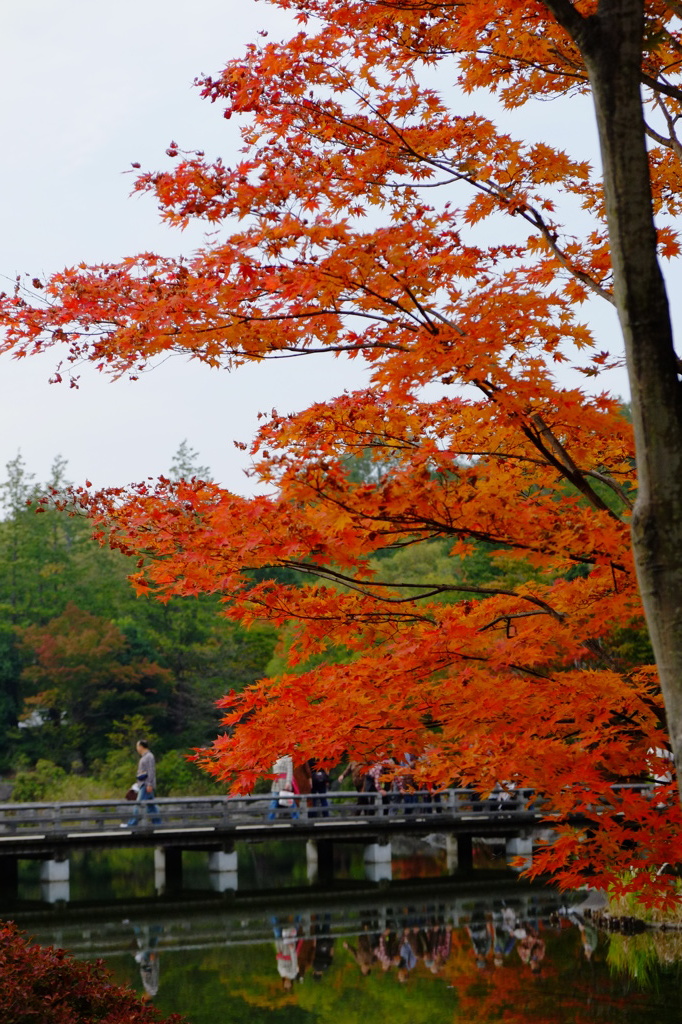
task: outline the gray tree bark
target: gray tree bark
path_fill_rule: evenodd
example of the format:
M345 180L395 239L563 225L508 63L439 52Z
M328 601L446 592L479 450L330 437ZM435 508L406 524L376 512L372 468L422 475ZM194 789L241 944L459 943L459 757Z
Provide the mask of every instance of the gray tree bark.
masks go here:
M682 777L682 396L666 290L658 259L640 82L644 34L644 0L600 0L596 14L587 19L579 15L569 0L543 0L547 8L571 36L582 53L590 79L599 135L616 304L623 334L631 394L639 489L632 521L632 541L640 589L663 692L671 743L678 767L678 788Z

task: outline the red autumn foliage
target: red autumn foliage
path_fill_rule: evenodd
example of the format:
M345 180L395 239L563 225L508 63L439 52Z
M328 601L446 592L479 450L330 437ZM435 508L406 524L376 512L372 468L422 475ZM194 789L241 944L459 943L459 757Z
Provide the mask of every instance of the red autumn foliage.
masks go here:
M5 1024L81 1024L161 1024L183 1024L180 1015L162 1018L156 1008L143 1002L132 990L112 983L109 974L100 960L93 964L79 961L62 949L32 945L22 936L14 924L10 922L0 925L0 1021Z

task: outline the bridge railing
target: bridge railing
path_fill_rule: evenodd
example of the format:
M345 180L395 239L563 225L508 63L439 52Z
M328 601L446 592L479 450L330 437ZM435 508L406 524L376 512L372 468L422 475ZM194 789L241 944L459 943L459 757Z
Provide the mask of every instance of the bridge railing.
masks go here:
M402 793L357 793L353 791L333 791L323 795L299 795L290 803L288 798L280 800L270 793L232 797L172 797L139 804L122 800L109 800L0 804L0 836L69 833L106 832L126 826L134 815L139 814L139 827L159 829L211 830L246 825L288 822L349 822L388 817L408 820L428 815L433 816L435 828L437 816L457 817L518 814L527 811L533 802L533 790L523 788L505 793L496 793L486 799L467 789L450 789L439 792L417 791Z
M287 823L293 826L353 823L366 825L392 819L404 821L406 825L419 819L433 820L433 829L437 831L439 818L457 821L526 818L529 812L548 813L549 809L530 788L520 787L483 796L469 789L454 788L436 792L427 791L363 793L352 791L331 791L324 795L302 795L282 801L269 792L247 796L173 797L138 804L122 800L27 803L0 803L0 848L4 837L19 836L30 837L111 832L135 827L126 823L139 813L139 827L156 831L173 830L201 831ZM650 797L657 790L650 783L613 787L614 791L639 791Z

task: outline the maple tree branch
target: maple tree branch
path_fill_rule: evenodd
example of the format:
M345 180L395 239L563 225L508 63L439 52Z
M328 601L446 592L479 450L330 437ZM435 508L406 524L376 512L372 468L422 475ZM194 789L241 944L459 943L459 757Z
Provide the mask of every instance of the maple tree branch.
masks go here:
M634 503L621 486L609 476L595 470L580 470L585 475L598 480L610 488L622 501L627 508L632 510Z
M526 463L530 465L542 467L547 465L545 459L535 459L530 456L491 450L473 449L469 451L458 449L457 455L466 458L493 458L502 461L512 461ZM598 480L610 488L630 510L634 506L631 499L619 484L610 476L597 470L579 469L580 473Z
M588 274L573 265L557 243L557 236L555 232L551 231L542 215L532 204L524 200L517 205L506 195L503 186L495 184L489 180L480 180L468 173L461 175L473 188L477 189L490 197L498 200L503 207L512 207L511 214L519 216L541 232L560 264L574 277L600 297L614 305L614 297Z
M500 615L489 623L479 629L479 632L484 632L492 629L500 623L506 623L506 630L508 638L512 635L510 632L512 620L537 616L548 613L541 611L527 611L529 612L509 613ZM556 617L563 621L564 616L556 614Z
M673 142L672 138L663 136L656 130L647 123L645 123L645 129L647 136L665 148L674 150L676 148Z
M421 314L428 328L433 334L437 333L437 328L432 323L428 314L427 308L421 304L414 294L412 290L407 284L406 282L400 280L396 274L392 272L391 278L397 282L404 290Z
M452 592L470 593L488 596L506 596L529 602L541 608L543 612L525 613L528 614L548 614L562 622L565 616L554 609L545 600L529 595L524 595L510 590L472 586L465 584L449 584L367 581L361 583L345 574L327 567L321 568L312 566L308 563L287 560L279 564L307 574L341 583L365 596L378 596L380 600L389 603L404 603L408 601L424 599L438 594ZM412 597L394 598L373 594L370 588L405 589L425 591Z
M673 117L666 104L659 96L656 100L658 107L661 111L668 127L669 135L667 139L647 124L645 122L645 127L648 135L660 144L666 148L672 149L678 159L682 161L682 147L675 131L675 125L680 116Z
M682 89L678 88L658 79L653 78L642 71L641 78L642 82L657 93L661 93L682 103Z
M562 476L575 486L594 507L605 512L620 523L622 520L585 481L583 472L577 467L564 447L539 414L531 414L529 418L535 429L533 429L525 423L521 423L521 430L535 448L543 454L548 462L558 470ZM498 388L490 382L473 381L487 397L493 401ZM547 440L549 448L543 443L542 438Z
M432 626L437 625L436 620L431 617L414 613L403 613L391 610L371 612L346 612L346 618L358 623L399 623L422 622ZM338 621L338 613L320 614L315 615L298 611L293 611L288 607L268 601L262 597L250 597L249 601L253 604L271 611L280 611L297 620L315 622Z
M413 329L417 330L425 326L414 313L407 309L397 300L381 294L368 285L357 282L350 279L350 284L354 287L382 303L392 308L397 310L414 321L417 326ZM404 283L398 281L393 274L390 274L391 278L395 280L412 300L412 296ZM415 302L416 307L421 311L421 307ZM392 323L387 318L386 323ZM377 319L381 319L378 314Z
M545 681L552 679L550 674L516 662L509 662L508 667L513 671ZM458 660L477 662L485 664L492 659L479 655L472 655L466 654L460 651L456 651L456 656Z
M428 312L433 316L440 320L444 324L454 331L462 338L466 337L466 332L451 320L436 310L429 309Z
M556 233L551 230L542 216L535 208L527 204L528 217L524 210L518 211L523 217L538 228L559 262L570 274L600 297L604 299L612 305L615 305L615 300L611 292L604 288L588 274L572 265L557 243Z
M396 351L406 351L405 346L398 346L387 343L375 342L368 342L360 344L326 345L320 348L311 346L296 348L292 346L284 346L259 355L259 361L263 361L293 358L316 354L361 352L373 349ZM243 358L247 360L253 359L253 353L242 349L243 350L232 350L231 355L237 358ZM186 355L186 351L182 350L178 354Z
M568 34L577 45L586 20L577 10L569 0L540 0L541 4L548 9L558 23Z
M573 73L563 68L550 68L542 64L514 54L505 53L495 50L491 47L482 47L474 52L483 55L509 61L510 64L539 71L548 77L573 79L578 83L587 84L588 76L581 72L581 66L555 47L552 52L556 58L572 66L576 69Z
M372 522L390 523L396 527L400 524L400 530L402 534L428 531L428 536L407 542L402 546L409 546L424 539L434 539L444 535L473 539L496 545L506 549L556 555L558 551L549 545L535 545L516 539L512 540L473 528L456 527L452 524L430 518L422 517L410 519L404 515L394 517L385 512L381 514L370 514L364 509L358 509L325 491L320 485L309 484L311 490L323 500L351 514ZM564 553L566 558L577 564L592 565L601 558L608 556L609 552L594 550L588 555L581 555L568 551ZM390 538L395 531L385 528L378 531L378 535ZM630 572L623 565L610 561L614 568L625 573ZM620 519L613 515L620 524ZM608 510L608 506L603 507Z
M533 437L533 432L524 424L521 429L537 448L547 454L547 458L560 469L562 475L574 485L587 499L596 508L605 512L620 523L622 519L615 511L608 506L592 487L587 484L584 478L585 474L578 468L562 444L546 424L539 414L533 414L530 418L538 432L537 437ZM550 447L559 456L555 459L551 452L542 442L540 438L546 439Z
M252 313L246 314L232 314L235 324L199 329L197 332L231 329L237 324L277 322L312 319L329 316L347 317L351 316L370 320L374 322L379 321L391 327L396 326L396 320L377 312L368 313L351 307L347 308L307 310L297 313L265 314ZM389 300L384 300L382 296L369 291L366 287L350 281L353 286L368 293L390 305ZM405 330L412 331L418 331L421 325L406 324L398 321L398 326ZM415 317L398 304L397 308L412 319Z
M451 163L423 154L412 145L398 127L369 102L366 96L351 88L351 90L396 137L405 152L421 163L435 168L451 176L445 181L426 183L417 183L416 187L441 187L456 181L466 182L474 188L497 200L504 206L511 206L512 202L501 187L488 180L479 180L471 173L456 170ZM559 262L574 277L600 297L613 304L613 296L588 274L574 266L556 242L556 234L550 230L543 217L535 207L525 202L513 211L540 231ZM323 111L318 107L319 112L336 123L368 135L375 142L389 145L388 141L354 121Z

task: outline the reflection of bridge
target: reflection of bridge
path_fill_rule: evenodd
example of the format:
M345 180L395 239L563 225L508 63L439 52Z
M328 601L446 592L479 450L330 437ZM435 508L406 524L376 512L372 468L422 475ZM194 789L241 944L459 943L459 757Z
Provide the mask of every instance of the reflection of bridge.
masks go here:
M133 936L154 933L157 953L191 951L219 947L241 947L273 942L273 921L295 920L302 934L310 933L317 922L324 921L329 935L335 939L352 939L368 930L379 931L399 925L406 912L413 918L446 923L456 929L468 923L474 910L491 914L502 902L513 908L519 922L530 921L546 924L568 898L547 889L496 883L486 880L485 885L444 885L436 879L430 879L426 894L423 885L393 883L388 890L364 895L349 889L340 901L338 891L317 892L312 903L293 893L283 902L281 890L270 907L266 899L216 903L212 910L205 907L198 911L194 903L138 906L122 921L119 908L102 907L94 917L92 910L85 916L74 909L63 912L57 925L53 914L30 915L23 921L21 913L13 915L20 927L28 929L32 938L42 945L57 945L87 959L129 957L134 946Z
M21 929L42 946L58 946L86 960L103 959L117 980L155 997L165 997L167 1008L189 1014L197 1008L197 985L208 984L217 969L224 982L223 998L215 1008L223 1011L246 985L259 987L270 1009L269 995L278 978L282 953L295 958L297 981L312 977L334 987L327 998L354 1006L361 974L391 972L394 980L401 980L400 961L386 957L406 954L408 942L412 960L404 965L422 978L448 984L447 964L451 957L475 975L470 983L477 984L480 971L474 960L484 954L488 966L505 964L520 973L525 970L520 944L525 934L541 934L547 943L570 923L578 923L573 908L567 917L567 898L545 888L506 881L503 885L488 878L483 882L470 878L459 882L434 879L392 883L380 889L357 883L315 892L236 893L227 901L214 894L212 904L162 899L124 907L117 903L95 908L72 905L12 915ZM382 1008L381 988L371 998L371 1020Z
M533 836L541 828L552 828L552 813L535 804L533 790L521 789L483 799L468 789L450 789L440 793L364 794L337 791L326 795L327 806L316 805L313 797L302 797L292 806L273 806L270 794L241 797L208 797L157 799L151 815L145 805L132 805L125 801L98 801L32 804L0 804L0 884L7 896L17 892L19 860L40 860L46 900L52 901L69 899L69 855L73 850L154 847L158 891L180 889L183 849L207 851L213 885L220 891L238 888L236 843L292 839L307 841L309 876L325 881L331 879L333 844L341 842L363 843L368 875L376 880L390 877L392 835L445 834L449 870L469 871L473 867L472 842L475 837L494 837L505 841L509 860L526 865L532 857ZM130 816L132 806L143 808L139 826L122 825ZM576 815L570 822L579 826L584 821Z

